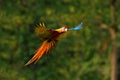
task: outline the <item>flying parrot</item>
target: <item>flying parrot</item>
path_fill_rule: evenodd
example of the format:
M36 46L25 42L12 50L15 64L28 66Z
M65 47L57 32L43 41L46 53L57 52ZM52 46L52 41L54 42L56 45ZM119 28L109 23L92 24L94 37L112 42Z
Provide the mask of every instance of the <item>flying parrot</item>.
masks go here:
M39 39L43 41L42 45L38 48L38 49L35 54L25 65L26 66L34 62L35 63L41 58L44 53L48 54L48 53L55 45L58 40L59 37L63 34L71 30L80 30L82 27L82 23L77 26L73 28L68 29L67 26L64 26L60 28L55 30L47 29L44 23L40 23L40 25L37 25L39 26L35 28L35 31L36 35L37 35L41 38Z

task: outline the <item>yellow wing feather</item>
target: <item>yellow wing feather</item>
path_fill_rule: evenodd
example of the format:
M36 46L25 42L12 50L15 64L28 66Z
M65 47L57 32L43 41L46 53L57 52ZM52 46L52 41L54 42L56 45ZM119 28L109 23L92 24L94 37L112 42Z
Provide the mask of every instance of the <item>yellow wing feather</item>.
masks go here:
M40 23L35 29L35 31L36 35L40 35L45 33L47 30L47 29L44 23Z
M39 36L40 39L43 40L47 39L49 37L50 33L48 29L46 27L44 23L41 23L35 28L35 32L37 36Z

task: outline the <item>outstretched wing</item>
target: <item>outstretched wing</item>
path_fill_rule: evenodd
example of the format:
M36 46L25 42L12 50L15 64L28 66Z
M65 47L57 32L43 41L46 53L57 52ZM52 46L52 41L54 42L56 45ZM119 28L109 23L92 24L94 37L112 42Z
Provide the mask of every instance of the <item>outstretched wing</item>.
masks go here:
M44 23L40 23L35 29L36 36L37 35L43 35L47 30L47 29Z
M37 36L39 36L40 39L44 41L45 40L50 40L59 36L61 33L57 32L59 31L47 29L44 23L41 23L35 28L35 32Z
M44 23L40 23L35 29L35 32L37 36L40 36L38 37L42 40L45 40L48 36L49 34L50 36L50 33L46 27Z

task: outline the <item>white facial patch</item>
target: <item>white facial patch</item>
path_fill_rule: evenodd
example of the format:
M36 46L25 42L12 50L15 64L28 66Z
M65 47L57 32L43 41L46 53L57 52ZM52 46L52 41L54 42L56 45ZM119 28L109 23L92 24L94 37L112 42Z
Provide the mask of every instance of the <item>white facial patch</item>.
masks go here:
M65 28L64 26L62 29L62 32L66 32L67 30L66 26Z
M64 30L66 33L67 29L67 28L65 28Z

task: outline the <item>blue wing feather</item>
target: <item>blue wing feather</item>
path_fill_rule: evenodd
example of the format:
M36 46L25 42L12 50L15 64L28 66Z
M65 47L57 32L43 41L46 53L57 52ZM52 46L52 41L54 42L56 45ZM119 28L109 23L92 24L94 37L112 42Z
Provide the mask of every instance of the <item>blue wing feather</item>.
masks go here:
M80 30L82 27L82 23L80 24L74 28L70 28L69 30Z

